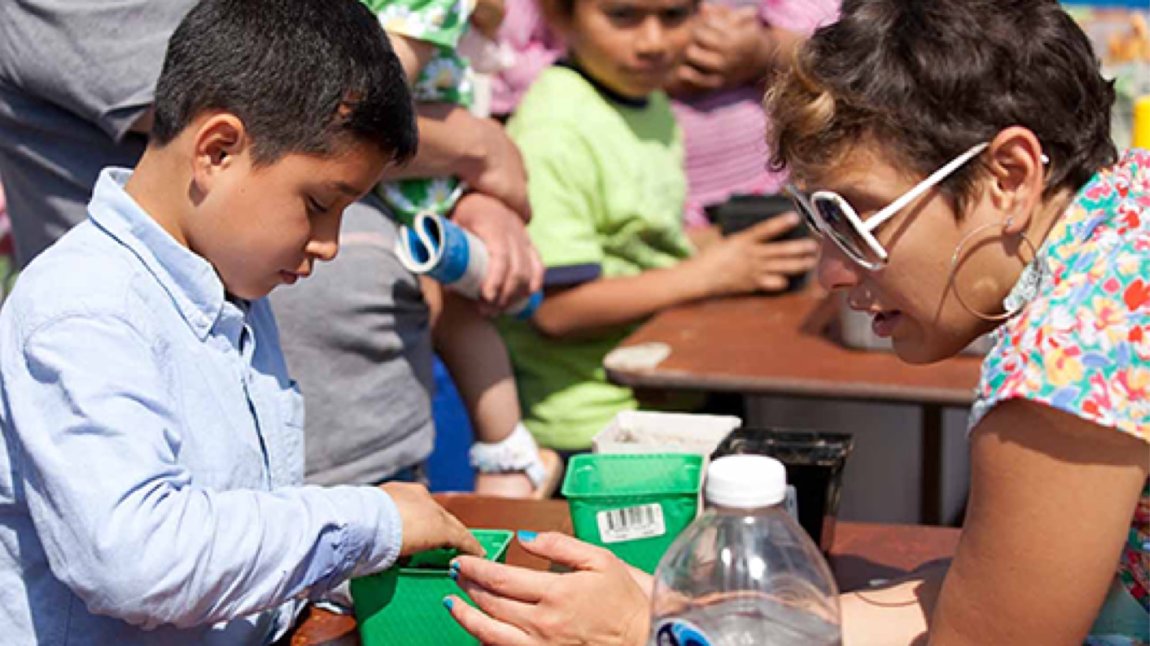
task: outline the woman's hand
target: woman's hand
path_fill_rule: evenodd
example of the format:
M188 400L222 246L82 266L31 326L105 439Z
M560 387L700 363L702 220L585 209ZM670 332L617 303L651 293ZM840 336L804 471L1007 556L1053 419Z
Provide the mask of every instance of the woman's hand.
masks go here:
M519 540L525 551L571 568L571 573L544 572L509 566L471 557L460 557L452 564L460 585L483 612L471 607L456 597L445 598L445 604L461 626L487 646L589 645L604 646L644 646L648 637L650 577L628 566L608 551L558 533L535 534L520 531Z

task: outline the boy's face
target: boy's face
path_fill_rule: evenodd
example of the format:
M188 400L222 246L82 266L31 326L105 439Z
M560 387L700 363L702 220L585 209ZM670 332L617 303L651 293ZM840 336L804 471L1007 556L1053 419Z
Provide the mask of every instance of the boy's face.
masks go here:
M288 154L268 165L252 166L249 147L233 157L229 166L214 173L210 187L183 227L189 247L212 263L229 294L246 299L259 299L281 284L290 284L310 274L316 260L330 261L337 253L342 210L370 190L379 179L388 159L375 145L355 142L328 156Z
M641 98L664 86L691 41L693 20L698 4L695 0L576 0L570 22L565 35L574 57L591 76L611 90L628 97Z

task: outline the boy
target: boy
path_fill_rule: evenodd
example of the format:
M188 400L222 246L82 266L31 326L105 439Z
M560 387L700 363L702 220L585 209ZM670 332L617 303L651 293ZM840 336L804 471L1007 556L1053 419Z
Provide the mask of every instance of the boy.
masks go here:
M799 221L796 217L774 219L716 244L694 257L681 223L686 189L681 136L665 94L658 90L677 66L689 41L697 3L690 0L549 0L543 8L568 45L569 60L544 72L525 96L508 130L520 148L528 168L533 219L528 229L547 267L545 300L529 325L508 322L504 331L515 366L527 424L542 445L567 450L587 449L592 436L619 411L639 406L631 390L607 383L601 363L604 356L630 331L631 325L662 309L697 298L785 288L788 275L802 274L814 264L814 243L809 240L767 244Z
M302 480L302 404L284 365L266 296L275 286L308 276L315 261L334 257L341 210L372 187L388 163L405 161L416 148L412 109L400 66L370 13L352 0L204 0L187 15L173 36L157 88L153 136L135 172L110 167L101 174L89 209L90 217L29 265L0 314L0 424L5 436L0 448L0 605L8 643L267 643L285 631L301 597L317 597L345 579L388 567L398 556L440 544L481 551L468 532L416 486L318 488L293 486Z

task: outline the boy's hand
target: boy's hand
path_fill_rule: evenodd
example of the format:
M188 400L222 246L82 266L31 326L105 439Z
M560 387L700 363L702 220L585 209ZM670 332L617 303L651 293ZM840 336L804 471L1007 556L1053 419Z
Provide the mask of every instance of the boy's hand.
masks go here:
M774 63L774 55L777 48L771 33L760 20L757 9L748 7L735 9L720 5L704 5L698 16L691 43L685 51L683 61L674 73L670 92L683 94L702 93L761 82Z
M380 486L394 501L401 517L403 541L401 556L406 556L431 549L442 548L455 548L463 553L480 556L484 554L483 548L462 523L439 505L422 485L398 482L392 482Z
M465 195L460 199L452 213L452 220L481 239L486 246L489 258L487 274L481 288L481 309L488 315L496 314L541 288L543 277L542 262L527 233L526 228L517 214L501 201L491 196L473 192Z
M690 261L689 271L705 283L704 291L709 296L737 294L756 291L777 292L787 288L789 276L800 275L812 269L816 263L818 246L813 239L774 242L775 239L800 223L799 216L794 212L769 219L711 245Z

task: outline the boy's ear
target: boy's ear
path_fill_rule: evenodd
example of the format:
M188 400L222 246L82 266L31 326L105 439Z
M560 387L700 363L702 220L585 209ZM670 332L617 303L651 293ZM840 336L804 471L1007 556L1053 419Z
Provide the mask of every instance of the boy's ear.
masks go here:
M206 192L219 174L235 167L240 156L247 151L249 143L243 122L235 114L220 112L210 115L199 121L194 133L192 163L193 178L200 190Z

